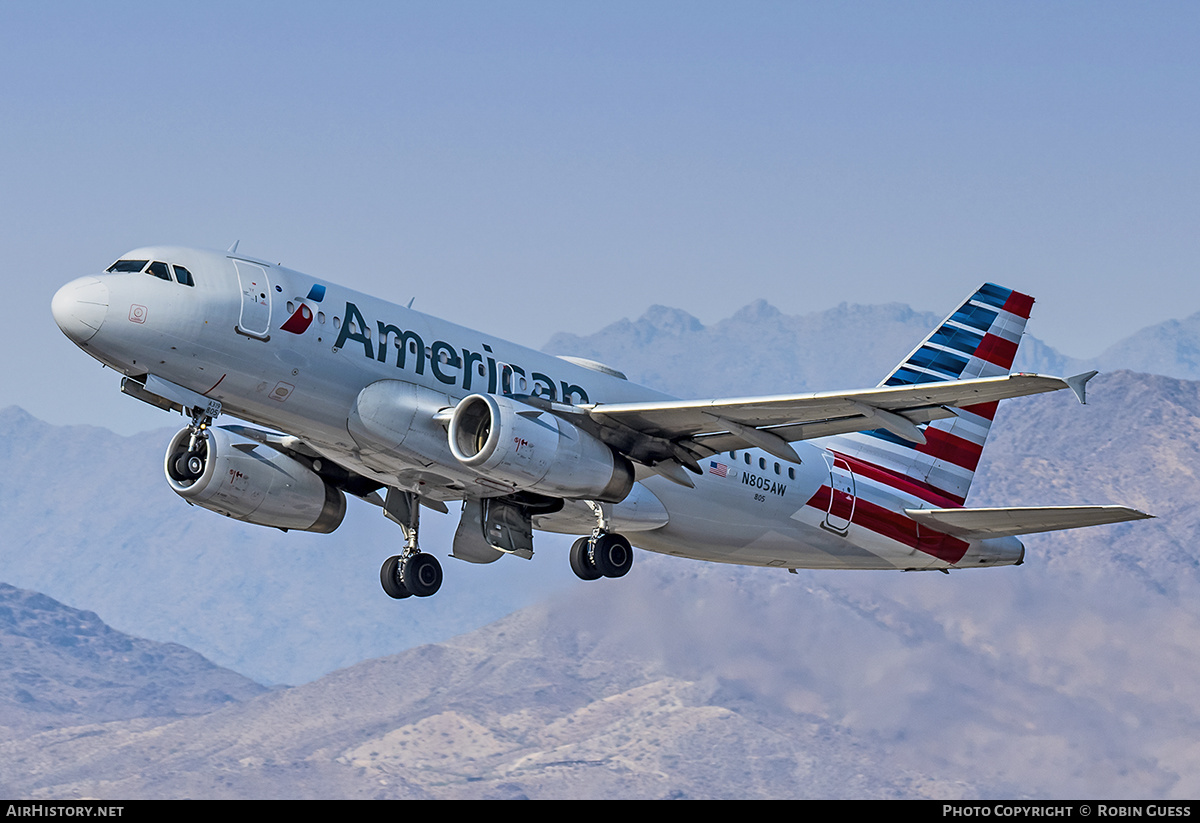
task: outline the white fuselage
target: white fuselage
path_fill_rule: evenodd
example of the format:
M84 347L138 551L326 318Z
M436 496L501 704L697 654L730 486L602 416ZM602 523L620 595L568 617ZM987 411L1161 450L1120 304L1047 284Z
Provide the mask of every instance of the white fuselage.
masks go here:
M161 261L186 268L194 278L193 286L140 273L109 272L71 282L56 295L53 313L64 331L90 355L129 376L153 375L221 402L226 413L297 437L333 462L374 481L440 501L500 495L509 490L458 462L449 448L443 423L418 414L392 448L358 442L347 424L362 389L384 379L417 385L426 404L449 409L471 394L531 395L574 405L659 400L666 396L605 371L548 355L281 267L232 254L171 247L150 247L132 251L121 259ZM1016 539L982 540L930 552L903 509L946 505L911 485L837 456L830 440L796 442L800 464L786 462L756 449L722 453L703 460L692 489L640 467L635 491L622 503L605 505L614 525L636 545L649 550L711 561L793 568L935 569L1020 563L1022 549ZM561 512L534 518L538 529L571 533L590 532L594 518L583 503L570 500Z

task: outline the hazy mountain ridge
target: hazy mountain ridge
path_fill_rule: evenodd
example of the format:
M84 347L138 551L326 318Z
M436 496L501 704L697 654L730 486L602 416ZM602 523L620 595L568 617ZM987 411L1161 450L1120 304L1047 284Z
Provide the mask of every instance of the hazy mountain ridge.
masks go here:
M1108 348L1093 362L1107 364L1109 368L1122 368L1143 372L1179 377L1191 380L1200 380L1200 312L1179 320L1169 320L1143 329Z
M1030 537L1023 567L951 574L785 572L696 563L639 552L633 572L623 580L571 585L564 594L467 635L351 666L304 685L173 722L135 720L47 732L0 745L0 782L21 796L390 797L1192 797L1200 787L1200 720L1193 709L1200 701L1200 581L1196 560L1195 472L1139 470L1173 454L1185 468L1200 449L1200 384L1125 372L1097 377L1085 408L1065 393L1004 403L971 505L1129 502L1159 515L1151 521Z
M565 594L467 635L349 666L303 686L264 695L199 717L123 720L14 736L0 745L0 785L17 797L211 797L1193 797L1200 789L1200 661L1200 565L1197 561L1200 383L1119 371L1095 378L1083 408L1066 392L1002 403L969 504L1125 503L1158 515L1151 521L1029 537L1024 567L952 574L783 572L706 564L640 553L632 573L621 581L564 582ZM477 619L469 604L490 590L523 585L539 560L566 567L561 552L541 541L533 564L495 564L463 587L438 594L444 610L385 601L374 576L394 527L356 514L335 536L281 535L185 507L161 480L161 451L168 435L123 439L91 427L50 427L11 408L0 412L0 526L13 538L0 551L4 571L115 605L127 631L139 619L159 637L194 637L232 659L311 667L370 648L363 632L400 643L407 623ZM804 337L766 304L754 304L722 339L684 314L664 309L633 330L655 354L745 365L746 350L723 352L734 338L757 327L764 340ZM783 345L760 348L755 366L714 384L724 394L789 369L768 357ZM927 332L927 316L909 341L874 357L888 368ZM884 307L870 323L907 329L904 307ZM634 371L599 350L579 353Z
M1120 371L1101 375L1089 384L1088 405L1080 407L1068 393L1006 401L1001 406L968 503L972 505L1031 504L1125 503L1157 515L1152 523L1129 523L1107 527L1117 539L1114 553L1080 558L1087 529L1029 538L1030 546L1054 545L1047 559L1050 563L1069 555L1097 570L1108 569L1139 576L1154 589L1175 596L1200 584L1200 559L1195 538L1200 532L1200 512L1194 502L1200 499L1200 382ZM1028 499L1033 490L1039 490L1037 500ZM1087 477L1071 477L1072 470Z
M730 317L707 326L682 310L654 305L635 321L624 319L587 336L559 332L543 348L545 352L592 358L625 372L630 379L681 397L700 397L830 390L874 386L943 319L943 315L916 311L903 304L864 305L843 303L833 309L802 315L786 316L763 299L746 305ZM1061 353L1029 333L1025 334L1013 370L1063 375L1094 369L1105 371L1124 369L1200 381L1200 315L1150 326L1111 346L1095 358L1078 358Z
M788 392L875 384L893 363L913 348L913 329L930 329L941 318L898 304L864 306L844 304L828 311L798 317L786 316L762 299L746 306L728 318L707 327L683 311L655 305L636 321L622 320L586 337L563 333L552 337L543 351L586 357L604 362L626 373L631 380L681 396L727 396L753 392ZM889 364L887 351L899 351Z
M737 684L715 676L692 681L671 675L662 663L614 647L611 640L572 628L563 613L603 618L607 609L593 597L531 608L454 641L365 662L309 683L216 711L203 718L115 723L60 729L0 743L0 786L25 797L336 797L371 798L490 797L875 797L958 796L965 787L893 766L886 776L872 775L874 747L818 715L779 710Z
M216 666L182 645L157 643L117 632L102 622L96 614L67 607L49 597L0 583L0 725L10 732L146 717L165 717L206 713L223 705L257 696L266 690L249 679Z

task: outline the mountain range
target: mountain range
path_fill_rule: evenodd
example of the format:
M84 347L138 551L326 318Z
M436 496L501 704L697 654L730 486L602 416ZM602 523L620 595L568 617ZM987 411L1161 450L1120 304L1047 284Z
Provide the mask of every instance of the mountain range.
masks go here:
M591 335L555 334L543 349L548 352L591 358L618 368L634 381L686 398L858 388L876 385L943 317L901 304L863 305L844 303L832 309L804 315L787 315L760 299L708 327L683 310L653 305L638 320L620 320ZM1078 358L1065 355L1029 333L1025 334L1013 370L1064 375L1095 369L1102 371L1128 370L1200 381L1200 318L1199 314L1150 326L1116 343L1094 358Z
M357 506L335 536L289 535L239 524L182 504L160 479L167 430L126 439L92 427L51 427L14 408L0 411L1 578L59 599L6 587L0 593L0 791L22 797L1194 797L1200 789L1200 663L1197 459L1200 455L1200 382L1119 370L1096 377L1083 408L1067 392L1003 403L969 504L1123 503L1153 512L1151 521L1032 536L1023 567L951 574L787 572L703 564L641 552L629 577L582 584L566 570L565 546L540 539L533 562L508 559L488 568L448 565L444 592L424 603L393 603L377 592L377 565L399 540L398 531L369 507ZM761 303L709 328L675 310L658 309L584 339L558 335L546 349L600 359L664 390L694 379L692 396L873 385L939 319L899 307L841 307L831 316L788 318ZM1188 320L1170 337L1167 323L1140 350L1187 352ZM1061 355L1025 340L1035 360L1048 364ZM193 646L205 660L168 644Z
M70 608L44 595L0 583L0 658L5 662L0 674L5 686L0 692L0 725L12 734L146 717L158 718L205 714L225 705L245 700L267 691L264 687L230 670L219 668L195 652L179 644L158 643L118 632L101 621L95 613Z

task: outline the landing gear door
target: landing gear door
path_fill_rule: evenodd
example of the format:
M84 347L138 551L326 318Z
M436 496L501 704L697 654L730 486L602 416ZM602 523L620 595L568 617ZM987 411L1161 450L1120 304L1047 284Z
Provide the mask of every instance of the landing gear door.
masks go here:
M496 499L468 499L464 501L463 513L455 536L452 553L454 557L474 563L491 563L505 554L513 554L529 560L533 554L533 540L531 518L526 510L510 503Z
M529 559L533 556L533 540L531 518L525 509L507 502L492 498L483 500L483 532L485 539L490 546L503 552Z
M269 339L271 312L271 289L266 269L259 265L239 260L233 260L237 271L241 293L241 307L237 331L245 335L264 340Z
M492 546L485 540L483 501L476 498L469 498L464 501L462 515L453 542L452 554L455 558L478 564L493 563L505 554Z

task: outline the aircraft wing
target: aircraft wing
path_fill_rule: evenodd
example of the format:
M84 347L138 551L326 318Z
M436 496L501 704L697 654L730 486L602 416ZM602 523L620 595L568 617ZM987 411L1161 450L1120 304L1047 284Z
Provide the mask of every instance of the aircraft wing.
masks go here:
M922 525L928 525L942 532L964 538L983 538L1019 535L1152 518L1154 516L1132 508L1108 505L1082 506L925 509L906 509L905 514Z
M1036 374L1015 374L985 378L882 387L854 391L711 400L602 404L579 407L553 407L556 413L567 411L571 420L634 460L690 485L685 476L663 470L673 462L700 474L698 459L731 449L757 447L785 460L799 462L789 442L870 429L885 429L911 442L924 443L926 439L917 424L954 416L953 408L983 404L1010 398L1071 388L1082 402L1084 384L1094 373L1066 379Z

